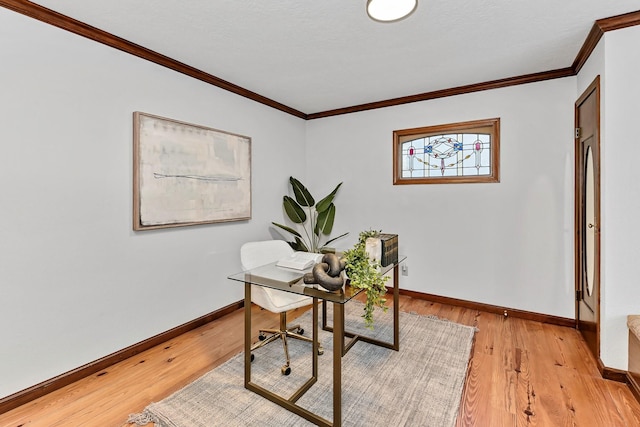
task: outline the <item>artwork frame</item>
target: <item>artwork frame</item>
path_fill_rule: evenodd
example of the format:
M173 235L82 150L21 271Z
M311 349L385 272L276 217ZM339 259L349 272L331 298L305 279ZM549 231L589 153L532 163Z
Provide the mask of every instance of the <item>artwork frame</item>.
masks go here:
M247 220L251 219L251 137L141 112L135 111L133 115L133 227L135 231Z
M500 183L500 118L492 118L393 131L393 185L422 184L483 183Z

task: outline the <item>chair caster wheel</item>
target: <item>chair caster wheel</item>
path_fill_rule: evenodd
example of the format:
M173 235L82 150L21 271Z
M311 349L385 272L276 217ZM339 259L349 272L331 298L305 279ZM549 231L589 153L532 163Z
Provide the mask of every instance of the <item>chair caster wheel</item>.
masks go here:
M299 335L303 335L304 333L304 329L302 328L298 328L297 332Z
M262 334L259 334L258 338L260 341L264 341L266 339L266 335Z
M256 355L252 354L250 356L250 360L252 363L255 359L255 356Z
M282 365L281 371L282 375L288 376L291 372L291 368L289 366L285 365L283 367Z
M319 347L317 351L318 356L319 355L323 355L324 354L324 350L323 347Z

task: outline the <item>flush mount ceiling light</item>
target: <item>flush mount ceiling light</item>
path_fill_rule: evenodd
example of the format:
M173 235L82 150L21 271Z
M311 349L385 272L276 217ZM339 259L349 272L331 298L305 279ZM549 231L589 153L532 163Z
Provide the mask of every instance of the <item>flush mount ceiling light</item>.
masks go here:
M376 21L383 22L395 22L405 18L414 12L417 7L417 0L367 0L367 13L370 18Z

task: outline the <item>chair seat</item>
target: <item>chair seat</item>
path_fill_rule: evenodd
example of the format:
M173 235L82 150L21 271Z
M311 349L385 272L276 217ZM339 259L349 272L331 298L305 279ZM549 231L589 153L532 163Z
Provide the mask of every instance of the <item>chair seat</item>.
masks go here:
M259 329L261 341L251 346L251 352L277 339L282 341L286 362L281 371L283 375L287 375L291 372L290 361L287 344L287 337L305 341L312 343L313 339L303 336L298 324L288 329L287 325L286 312L296 308L312 304L314 300L310 297L275 289L252 285L251 292L251 301L257 305L269 311L280 315L280 327L276 329ZM293 253L293 249L285 242L281 240L271 240L273 241L249 242L244 244L241 248L241 262L243 269L247 270L276 261L289 256ZM318 354L322 354L323 350L320 345L317 350ZM272 334L268 338L265 333ZM250 358L253 362L253 353Z
M278 290L257 286L252 286L252 302L267 310L275 313L279 313L312 304L312 299L309 297Z

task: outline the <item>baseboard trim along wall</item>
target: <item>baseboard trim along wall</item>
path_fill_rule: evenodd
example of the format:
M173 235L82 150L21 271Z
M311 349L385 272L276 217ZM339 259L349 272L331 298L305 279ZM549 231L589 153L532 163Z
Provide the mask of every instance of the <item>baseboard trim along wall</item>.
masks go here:
M626 381L634 396L639 403L640 401L640 386L629 372L627 372L626 375Z
M244 301L241 300L191 321L164 332L80 367L8 396L0 400L0 414L4 413L84 378L99 372L121 361L131 357L183 334L222 317L244 307Z
M244 302L241 300L189 322L145 340L93 362L6 397L0 400L0 414L20 406L88 376L92 375L117 363L196 328L222 317L244 307ZM508 317L513 317L566 327L575 327L575 320L568 318L537 313L453 298L446 297L414 291L400 289L400 294L419 299L501 315ZM605 367L600 359L598 362L598 367L603 378L620 382L627 383L636 398L640 401L640 390L637 384L632 380L627 372Z
M497 306L469 301L401 289L400 294L419 299L486 312L529 320L537 321L543 323L575 328L575 320L573 319L554 316ZM602 378L627 384L636 399L640 402L640 387L627 371L606 367L602 361L598 358L597 365Z
M491 313L499 314L508 317L515 317L550 324L568 327L575 327L575 320L573 319L531 312L504 307L464 300L423 293L419 292L401 289L400 293L404 295L419 299L455 306Z
M604 366L603 362L599 358L598 363L598 367L603 378L605 379L623 383L626 383L632 394L637 401L640 402L640 389L638 384L633 377L630 372L622 370L611 368Z
M609 380L619 382L626 383L630 386L632 385L628 380L628 372L626 371L608 367L605 366L602 360L598 359L598 367L603 378Z

